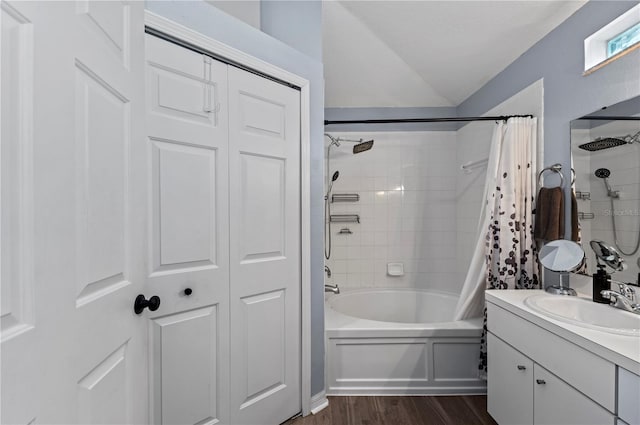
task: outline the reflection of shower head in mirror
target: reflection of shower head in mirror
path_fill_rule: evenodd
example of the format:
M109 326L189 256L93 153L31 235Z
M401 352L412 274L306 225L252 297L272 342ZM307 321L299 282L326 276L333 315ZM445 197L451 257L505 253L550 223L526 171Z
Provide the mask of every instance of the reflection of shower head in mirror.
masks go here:
M598 168L593 174L598 178L603 179L607 192L607 196L611 198L619 198L620 196L619 191L614 191L609 184L608 179L611 175L611 171L606 168Z
M628 267L621 255L616 248L600 240L590 240L590 245L596 256L597 262L599 267L604 267L605 264L615 271L622 271Z

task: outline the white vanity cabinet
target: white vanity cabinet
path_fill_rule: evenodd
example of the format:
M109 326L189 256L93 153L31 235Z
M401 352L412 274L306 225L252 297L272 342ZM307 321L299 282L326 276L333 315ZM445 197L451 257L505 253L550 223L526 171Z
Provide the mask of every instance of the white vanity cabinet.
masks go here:
M550 425L602 425L615 423L616 365L496 305L488 303L488 411L499 425L521 424Z
M498 424L505 425L545 424L552 425L563 424L592 425L613 424L613 415L606 410L547 370L494 335L488 333L488 411Z

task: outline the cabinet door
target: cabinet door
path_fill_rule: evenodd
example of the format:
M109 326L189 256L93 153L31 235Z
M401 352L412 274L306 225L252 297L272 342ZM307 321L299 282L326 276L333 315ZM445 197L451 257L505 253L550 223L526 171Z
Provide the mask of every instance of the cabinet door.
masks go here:
M511 347L489 332L488 337L488 380L487 384L488 398L488 411L499 424L508 425L533 424L533 362L521 353Z
M539 425L555 425L559 424L568 425L601 425L614 423L614 416L597 404L573 388L545 369L536 364L534 368L534 424Z

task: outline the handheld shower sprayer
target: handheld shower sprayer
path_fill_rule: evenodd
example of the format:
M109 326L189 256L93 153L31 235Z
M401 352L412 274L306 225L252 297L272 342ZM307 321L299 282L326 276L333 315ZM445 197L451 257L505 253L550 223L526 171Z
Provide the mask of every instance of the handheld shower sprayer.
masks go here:
M608 181L611 174L610 170L606 168L600 168L595 171L594 175L599 178L603 179L605 186L607 190L607 196L611 198L619 198L620 196L619 191L613 191Z
M327 200L328 198L328 197L331 192L333 184L339 177L339 171L335 171L331 178L326 196Z

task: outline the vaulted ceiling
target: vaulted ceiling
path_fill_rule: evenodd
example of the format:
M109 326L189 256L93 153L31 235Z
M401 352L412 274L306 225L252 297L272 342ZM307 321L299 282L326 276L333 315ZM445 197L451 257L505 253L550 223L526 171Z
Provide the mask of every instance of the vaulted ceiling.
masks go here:
M375 1L334 0L323 2L323 58L325 70L325 107L400 107L457 106L526 51L583 5L586 1L539 0L535 1L426 1L379 0Z

